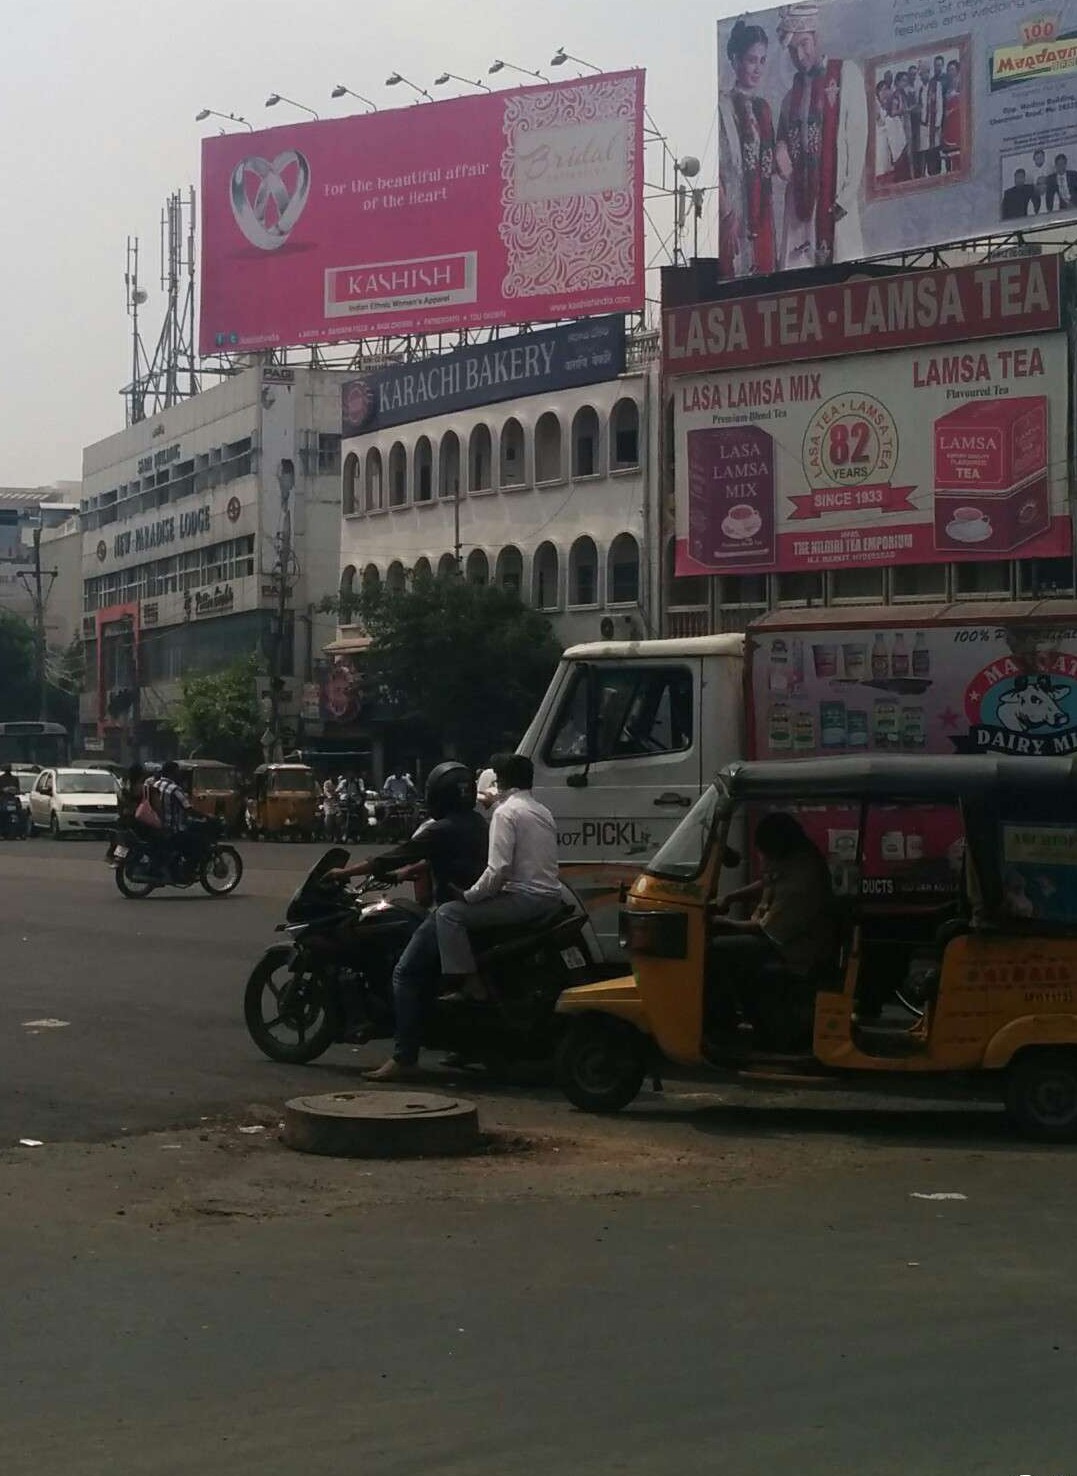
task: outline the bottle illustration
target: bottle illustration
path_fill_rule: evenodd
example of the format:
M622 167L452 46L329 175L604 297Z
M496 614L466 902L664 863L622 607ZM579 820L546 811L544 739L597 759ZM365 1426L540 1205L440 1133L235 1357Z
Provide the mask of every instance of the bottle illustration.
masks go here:
M859 709L848 709L846 715L847 745L850 750L863 751L869 747L869 723L867 711Z
M820 731L822 748L826 750L840 750L846 747L847 737L845 704L841 702L822 702L820 706Z
M789 669L789 655L787 643L782 639L776 639L771 644L768 675L768 689L773 694L784 695L788 693L790 684Z
M873 746L877 751L896 751L900 746L900 708L897 702L889 699L880 699L874 703L873 720Z
M791 750L793 740L792 719L789 707L783 703L777 703L770 708L768 720L768 748L773 752Z
M791 689L794 693L798 692L803 688L805 675L804 666L804 641L795 638L792 645L792 662L790 678Z
M813 712L805 710L798 710L795 714L793 722L793 749L801 753L814 752L816 745L816 739L815 718Z
M871 670L873 679L886 679L890 673L890 667L885 638L882 633L877 633L874 638L871 659Z
M899 632L895 635L891 663L892 675L896 678L909 677L910 660L903 633Z
M930 653L924 632L916 632L912 656L912 673L915 678L928 678L930 674Z

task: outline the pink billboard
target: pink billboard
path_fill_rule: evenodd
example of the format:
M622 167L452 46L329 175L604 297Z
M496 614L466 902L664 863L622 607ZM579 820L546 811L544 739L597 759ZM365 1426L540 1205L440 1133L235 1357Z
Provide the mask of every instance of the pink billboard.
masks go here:
M643 204L643 71L630 71L349 117L208 138L203 143L200 350L203 354L400 334L436 332L638 310L644 303Z

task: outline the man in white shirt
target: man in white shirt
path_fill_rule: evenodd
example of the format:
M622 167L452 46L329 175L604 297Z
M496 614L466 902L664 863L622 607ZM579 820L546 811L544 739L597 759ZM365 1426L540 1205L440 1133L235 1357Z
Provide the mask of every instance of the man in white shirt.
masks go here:
M522 928L537 923L554 913L562 900L558 869L556 824L550 811L531 796L534 774L532 760L520 755L504 755L493 760L500 799L491 817L488 864L480 879L457 900L443 905L437 911L437 929L443 976L471 981L477 973L470 934L518 923Z

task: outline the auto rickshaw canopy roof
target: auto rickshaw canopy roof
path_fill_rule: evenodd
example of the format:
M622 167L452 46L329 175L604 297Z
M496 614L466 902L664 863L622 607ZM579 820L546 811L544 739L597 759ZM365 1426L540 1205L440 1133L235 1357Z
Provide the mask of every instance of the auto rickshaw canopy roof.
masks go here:
M1051 791L1077 793L1077 757L1032 758L973 756L866 757L732 763L718 773L718 786L734 803L775 803L796 801L805 804L861 799L915 802L962 800L998 795L1010 798L1019 793L1042 795Z

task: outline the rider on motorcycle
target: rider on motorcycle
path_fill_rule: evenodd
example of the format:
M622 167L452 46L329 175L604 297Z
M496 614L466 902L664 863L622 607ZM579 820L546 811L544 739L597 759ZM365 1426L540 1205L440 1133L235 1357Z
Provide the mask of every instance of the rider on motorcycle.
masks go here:
M426 781L425 802L430 816L408 841L381 855L328 872L329 879L366 875L388 877L419 862L425 862L431 871L435 904L449 901L457 888L468 888L480 877L487 862L488 826L476 810L476 785L471 771L462 764L450 761L437 766ZM424 1022L440 981L440 961L435 918L432 912L418 928L395 966L393 977L396 1035L393 1057L368 1076L378 1081L410 1080L418 1075L418 1060Z
M168 843L166 859L183 860L189 855L187 821L191 807L189 799L180 783L180 772L178 764L170 759L162 765L159 776L145 782L144 788L153 790L156 802L154 807L160 816L163 836Z

